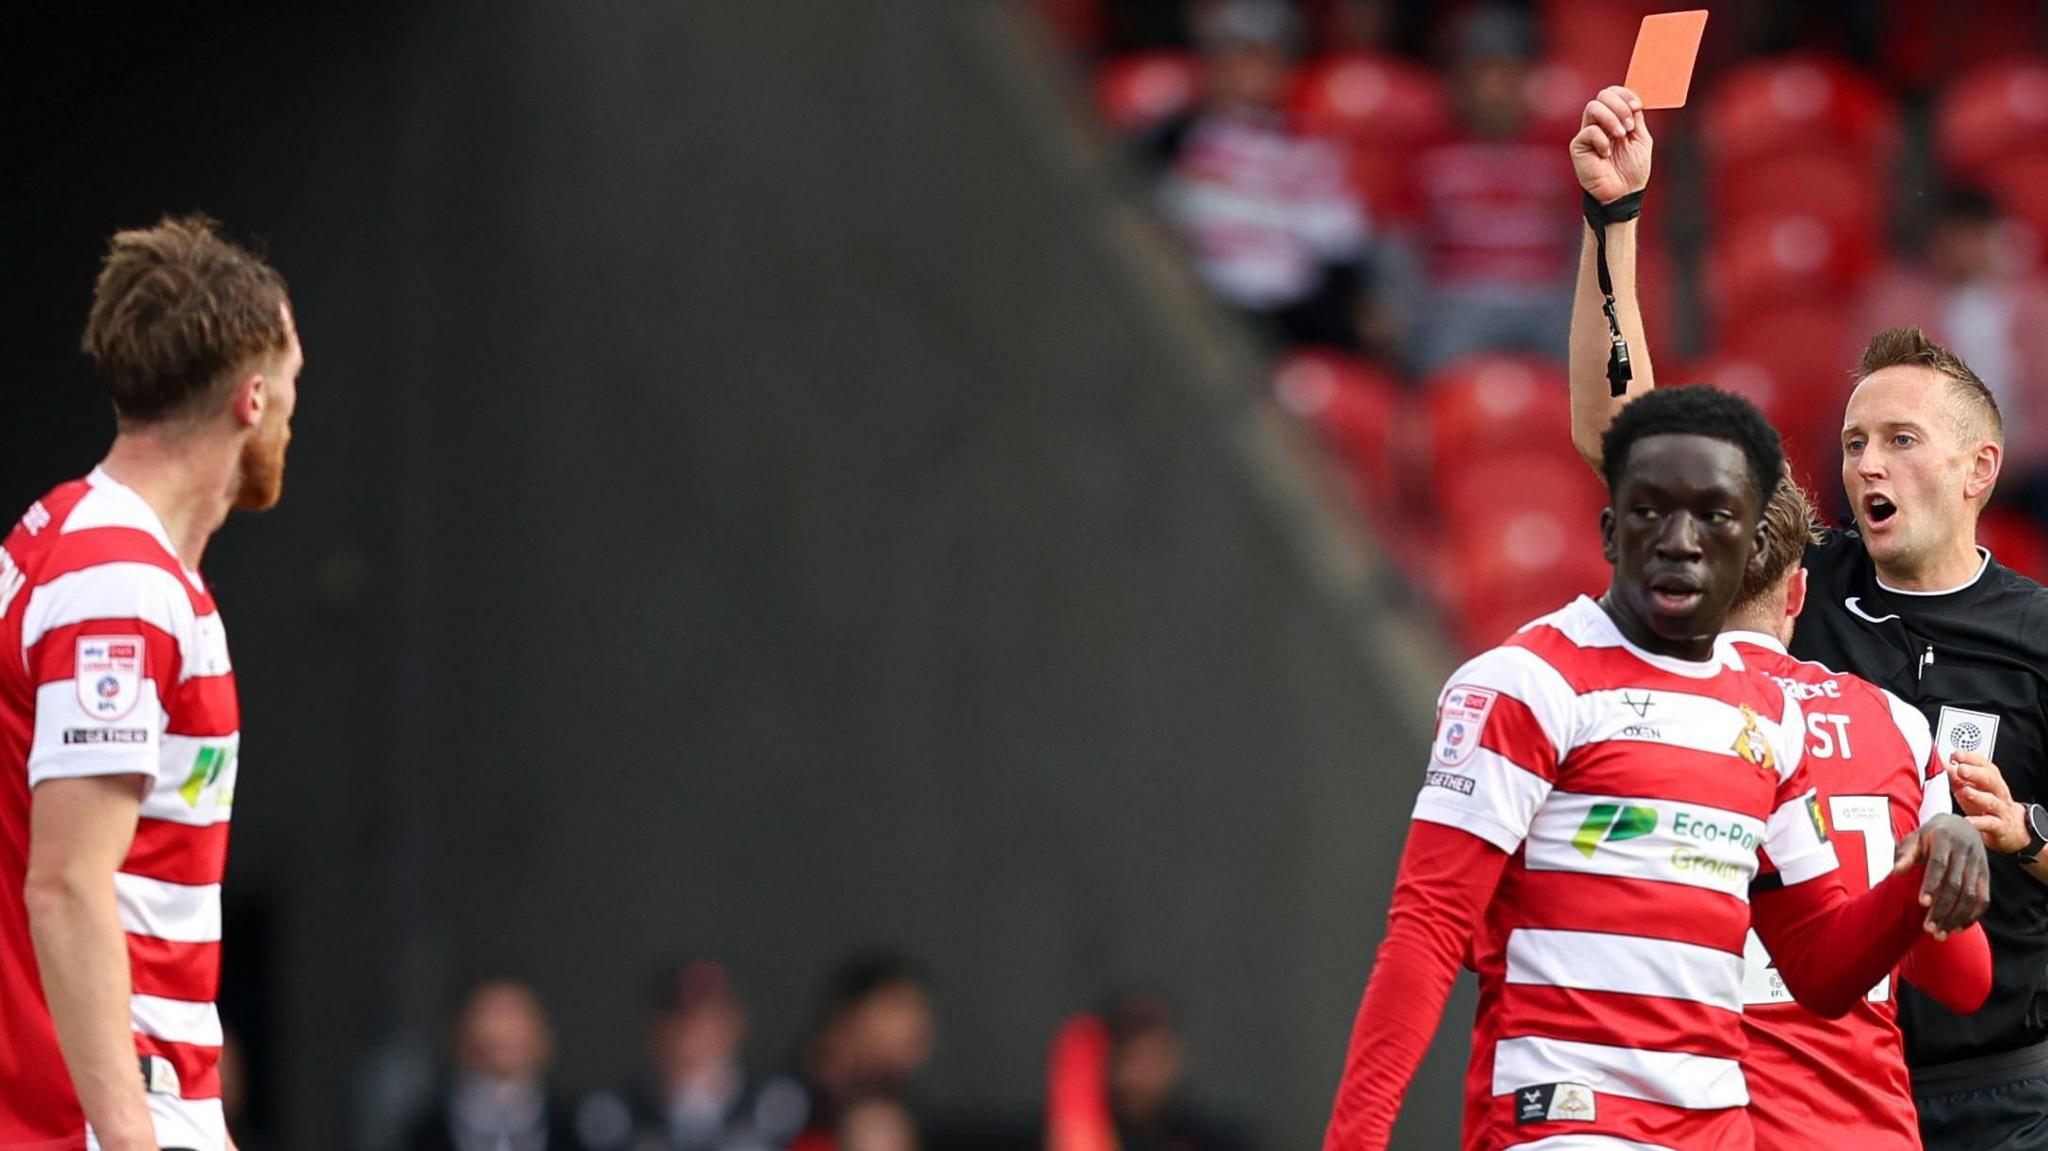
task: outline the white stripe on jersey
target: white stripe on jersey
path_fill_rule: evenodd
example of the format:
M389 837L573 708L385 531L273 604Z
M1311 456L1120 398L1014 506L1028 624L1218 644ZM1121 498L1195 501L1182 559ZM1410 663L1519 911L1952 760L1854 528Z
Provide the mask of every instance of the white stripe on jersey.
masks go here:
M1505 647L1493 649L1463 666L1447 680L1444 692L1440 692L1437 704L1452 687L1471 686L1495 690L1522 703L1529 710L1549 740L1556 758L1560 760L1574 743L1579 715L1576 692L1558 670L1526 648Z
M167 722L154 678L141 679L135 709L121 720L110 722L89 714L78 702L76 680L68 679L41 685L36 689L35 724L26 767L30 789L49 779L135 773L155 778L160 770L161 733ZM69 738L132 739L137 742L64 742Z
M1746 668L1739 656L1724 645L1717 645L1710 660L1695 662L1652 653L1628 641L1605 612L1591 597L1582 595L1564 607L1535 621L1529 626L1546 625L1555 628L1578 648L1622 648L1653 667L1692 679L1711 679L1731 667L1739 671Z
M117 871L114 876L119 914L123 929L130 933L174 942L197 943L217 942L221 937L220 884L192 885L175 884Z
M1495 1047L1492 1093L1498 1097L1529 1086L1567 1082L1583 1084L1595 1091L1678 1108L1708 1110L1746 1106L1750 1100L1741 1066L1737 1060L1532 1037L1520 1037L1500 1040Z
M1553 789L1551 784L1492 750L1482 747L1472 750L1465 761L1454 769L1431 763L1431 780L1470 779L1473 788L1468 792L1435 782L1421 789L1411 818L1452 826L1470 833L1511 854L1529 833L1531 821Z
M1500 1151L1672 1151L1662 1143L1637 1143L1632 1139L1621 1139L1612 1135L1547 1135L1534 1143L1514 1143Z
M1581 746L1616 740L1641 741L1740 760L1731 733L1742 731L1746 721L1740 708L1710 697L1668 692L1654 692L1654 716L1636 710L1652 694L1638 688L1586 692L1578 698L1584 722L1578 741ZM1767 716L1757 715L1757 723L1774 749L1786 744L1786 730ZM1780 782L1789 779L1799 762L1778 754L1775 765ZM1803 738L1803 723L1797 729Z
M1757 848L1765 841L1766 825L1748 816L1705 805L1657 799L1576 794L1557 791L1536 814L1524 849L1527 870L1581 873L1664 882L1719 892L1747 902L1749 886L1757 871Z
M1739 1012L1743 958L1717 949L1675 941L1625 935L1550 929L1514 928L1506 947L1506 982L1511 983L1681 999Z
M1766 838L1767 849L1783 883L1789 885L1805 882L1835 870L1838 863L1833 847L1815 824L1817 789L1811 789L1804 794L1779 806L1768 819Z
M231 802L239 767L239 734L225 737L192 737L166 734L161 740L160 768L155 785L141 803L140 816L199 827L230 821L232 814ZM202 756L216 747L221 758L217 777L207 778L213 764L202 762Z
M22 652L29 651L52 629L95 620L141 619L182 642L192 632L195 616L188 593L175 575L159 566L141 562L121 561L100 564L58 576L31 590L22 621Z
M176 556L177 552L156 512L137 492L109 476L99 467L86 477L89 489L68 514L59 534L66 534L99 528L127 528L145 532L157 540L169 555Z
M1934 743L1932 730L1924 714L1888 690L1880 688L1887 702L1894 725L1905 739L1917 770L1924 772L1933 755ZM1923 790L1918 812L1919 823L1923 825L1937 815L1951 813L1953 809L1951 782L1945 770L1938 769L1933 777L1923 779Z
M131 996L131 1010L134 1030L161 1041L207 1047L222 1046L222 1027L214 1004L178 1000L137 994Z
M158 1146L168 1148L190 1148L196 1151L224 1151L228 1144L223 1105L221 1099L186 1100L160 1094L151 1094L147 1097ZM86 1151L101 1151L101 1144L88 1124Z

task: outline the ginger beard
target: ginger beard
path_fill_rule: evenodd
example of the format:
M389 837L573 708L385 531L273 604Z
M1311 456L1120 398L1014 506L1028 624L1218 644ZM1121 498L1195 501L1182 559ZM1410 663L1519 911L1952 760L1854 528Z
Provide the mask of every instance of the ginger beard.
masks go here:
M238 511L264 511L276 506L281 496L287 449L291 438L291 428L280 420L274 429L261 429L244 443L239 463L239 480L234 505Z

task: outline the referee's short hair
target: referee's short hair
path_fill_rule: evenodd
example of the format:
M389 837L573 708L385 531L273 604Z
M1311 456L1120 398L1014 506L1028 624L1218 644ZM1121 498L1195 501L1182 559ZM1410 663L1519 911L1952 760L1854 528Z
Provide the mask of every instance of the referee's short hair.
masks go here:
M1700 435L1729 442L1741 450L1748 465L1752 492L1761 510L1786 469L1779 435L1750 400L1706 385L1658 388L1624 406L1602 436L1603 470L1610 497L1618 490L1631 449L1640 439L1663 434Z
M1996 399L1985 383L1960 357L1932 339L1918 326L1903 326L1880 332L1868 342L1858 366L1859 380L1892 366L1918 366L1932 369L1949 380L1949 392L1956 405L1959 426L1968 439L1988 439L2003 446L2005 437L2003 420Z

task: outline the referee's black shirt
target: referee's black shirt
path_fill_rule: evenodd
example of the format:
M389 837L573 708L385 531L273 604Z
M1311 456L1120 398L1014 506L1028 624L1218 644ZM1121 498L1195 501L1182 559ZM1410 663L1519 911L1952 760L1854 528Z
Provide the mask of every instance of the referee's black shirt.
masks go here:
M1900 593L1883 588L1859 537L1853 531L1837 533L1807 551L1810 593L1790 648L1796 656L1856 674L1894 692L1923 711L1934 729L1938 746L1967 746L1989 730L1993 746L1973 748L1998 764L2018 801L2048 802L2048 589L1988 559L1977 580L1956 591L1936 594ZM1911 988L1901 988L1900 1015L1910 1066L1925 1067L2048 1041L2048 889L2008 857L1992 855L1992 900L1983 920L1994 958L1994 988L1984 1007L1973 1016L1957 1016Z

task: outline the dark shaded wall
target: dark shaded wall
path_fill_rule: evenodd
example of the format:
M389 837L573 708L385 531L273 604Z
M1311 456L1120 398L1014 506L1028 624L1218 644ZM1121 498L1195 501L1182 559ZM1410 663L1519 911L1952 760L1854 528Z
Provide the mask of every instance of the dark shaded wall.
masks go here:
M1186 342L1152 274L1135 269L1092 154L1062 151L986 3L793 0L769 4L477 2L334 13L308 5L249 5L155 29L183 51L72 19L60 54L118 59L91 85L42 60L36 164L5 179L30 205L7 223L31 336L8 359L3 493L13 506L89 462L108 429L71 347L99 237L113 227L197 203L262 236L293 283L310 356L286 508L231 525L212 556L243 680L249 744L233 871L233 1007L265 1052L266 1096L297 1147L345 1145L359 1056L429 1043L460 980L499 969L532 976L560 1017L568 1080L599 1083L631 1062L643 975L662 955L723 955L754 1002L761 1058L788 1056L824 962L852 944L897 942L934 970L942 1038L924 1090L935 1103L1029 1116L1038 1103L1044 1042L1061 1015L1117 985L1157 981L1185 1003L1198 1083L1290 1148L1319 1132L1404 827L1439 662L1404 667L1376 602L1334 597L1292 485L1260 473L1292 466L1240 395L1214 387L1230 351ZM1417 1091L1412 1135L1438 1145L1454 1129L1455 1051ZM254 95L237 79L251 53L276 57Z

